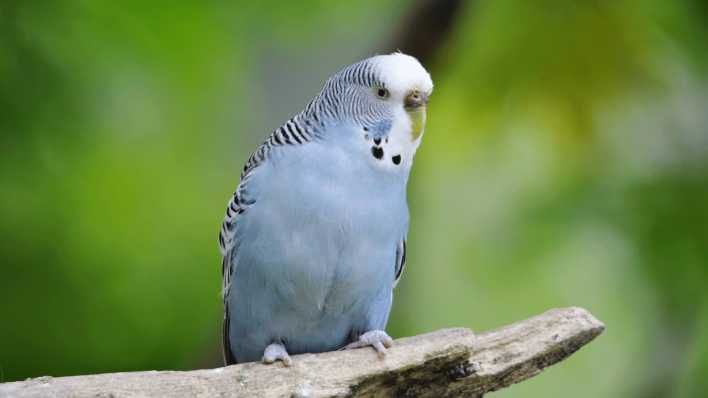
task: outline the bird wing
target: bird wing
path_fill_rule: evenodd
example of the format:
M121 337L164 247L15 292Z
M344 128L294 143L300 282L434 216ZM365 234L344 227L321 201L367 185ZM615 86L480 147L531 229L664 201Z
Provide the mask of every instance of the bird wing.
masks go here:
M244 213L249 206L256 202L252 199L247 199L243 194L248 177L255 166L248 168L248 166L255 155L251 155L242 175L241 180L234 194L230 200L227 206L226 214L222 223L219 235L219 245L222 256L222 296L224 308L224 317L222 327L222 345L224 361L227 366L236 362L230 346L229 335L229 327L230 321L229 317L228 298L231 283L231 279L235 270L234 260L236 247L235 234L236 226L240 214Z
M396 251L395 277L393 286L395 288L399 281L401 277L406 264L406 238L400 240L397 246Z
M253 171L260 165L268 161L271 150L276 146L301 145L311 141L315 136L310 122L301 122L297 116L289 120L276 130L251 154L242 171L239 185L228 203L225 216L222 223L219 235L219 245L222 258L222 297L224 305L224 318L222 331L224 360L227 365L236 362L231 350L228 336L230 323L227 298L229 294L231 282L235 269L234 259L237 244L235 237L236 225L241 215L251 206L255 204L255 199L246 193L249 179L253 176Z

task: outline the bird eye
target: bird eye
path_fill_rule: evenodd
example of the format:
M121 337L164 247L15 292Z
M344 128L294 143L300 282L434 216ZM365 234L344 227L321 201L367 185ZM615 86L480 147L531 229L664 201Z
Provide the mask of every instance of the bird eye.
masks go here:
M378 88L376 92L377 96L382 99L388 98L389 94L389 92L387 89L383 88Z

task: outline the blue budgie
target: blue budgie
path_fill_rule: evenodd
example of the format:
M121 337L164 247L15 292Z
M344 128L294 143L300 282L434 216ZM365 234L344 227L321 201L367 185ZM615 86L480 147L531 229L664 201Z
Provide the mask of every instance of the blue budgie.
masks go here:
M292 363L289 354L308 353L372 346L382 357L393 342L385 330L392 303L393 290L403 271L406 259L406 239L409 218L406 197L406 186L415 153L423 135L427 103L433 87L430 75L415 58L401 53L370 57L345 68L326 80L322 89L303 110L274 131L246 162L239 185L228 205L219 238L222 257L224 318L223 331L224 358L227 364L260 360L267 364L280 360L287 366Z

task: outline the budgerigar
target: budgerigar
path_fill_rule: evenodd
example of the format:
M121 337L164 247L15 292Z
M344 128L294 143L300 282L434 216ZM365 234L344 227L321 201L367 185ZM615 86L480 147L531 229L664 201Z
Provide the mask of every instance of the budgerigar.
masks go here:
M372 346L382 357L393 342L385 330L392 303L393 290L401 276L406 260L406 239L409 221L406 187L414 156L422 138L426 117L426 106L433 87L430 75L415 58L401 53L375 56L346 67L328 79L321 90L304 109L274 131L246 162L239 185L228 205L219 236L222 257L224 318L223 331L224 358L227 364L260 360L268 364L278 360L288 366L292 363L289 354L325 352L338 349Z

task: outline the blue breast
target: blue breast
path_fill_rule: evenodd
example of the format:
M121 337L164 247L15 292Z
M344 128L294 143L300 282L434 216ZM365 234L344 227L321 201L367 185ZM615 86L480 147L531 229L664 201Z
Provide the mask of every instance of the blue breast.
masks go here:
M370 154L353 128L340 128L324 138L303 145L275 147L269 160L256 168L249 177L247 194L254 202L238 219L236 225L236 244L232 259L235 265L228 301L231 318L229 338L234 355L239 362L258 360L269 343L282 341L291 354L335 350L369 329L384 329L390 309L397 244L406 235L408 219L405 191L404 174L383 174L363 160Z

